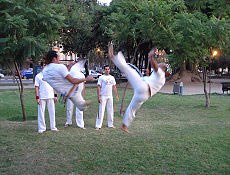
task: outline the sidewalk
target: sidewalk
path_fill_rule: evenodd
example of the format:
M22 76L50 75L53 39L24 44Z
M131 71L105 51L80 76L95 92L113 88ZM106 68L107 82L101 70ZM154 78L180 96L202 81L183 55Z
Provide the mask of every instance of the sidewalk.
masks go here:
M184 83L183 95L191 95L200 94L204 94L203 82L193 82L191 83ZM223 94L222 90L222 86L220 82L215 82L214 80L211 84L211 93ZM166 82L166 83L162 88L160 91L162 93L173 94L173 82ZM0 86L0 90L16 90L19 88L16 86ZM24 84L24 88L27 89L34 89L34 85L32 84ZM86 87L96 87L96 83L88 83L87 82ZM126 83L119 83L121 84L117 84L117 87L125 87ZM209 93L209 83L207 83L207 90ZM225 93L226 95L226 92Z
M202 82L193 82L191 83L184 83L183 91L183 95L191 95L200 94L204 94L204 86ZM171 82L166 82L166 83L160 91L162 93L174 94L173 93L173 83ZM222 90L222 86L221 83L211 83L211 93L223 94ZM207 83L207 87L206 89L209 94L209 83Z

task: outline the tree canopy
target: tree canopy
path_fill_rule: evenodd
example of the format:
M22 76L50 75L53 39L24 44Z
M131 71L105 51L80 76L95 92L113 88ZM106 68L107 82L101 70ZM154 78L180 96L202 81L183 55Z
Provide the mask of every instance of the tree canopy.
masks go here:
M1 59L12 57L23 60L28 57L36 58L44 53L54 41L63 45L65 53L69 51L86 54L98 47L106 50L107 43L112 40L116 44L116 48L124 52L130 61L134 60L135 64L141 63L141 59L146 60L148 51L155 46L166 51L170 56L171 64L177 67L184 67L184 64L197 64L205 57L210 56L210 48L218 48L222 55L229 55L229 35L229 21L230 5L227 0L201 0L203 1L193 0L136 0L132 1L128 0L113 0L109 6L98 4L96 0L41 0L35 1L17 0L11 1L5 0L1 0L1 19L0 26L1 30L0 51L5 57Z
M58 37L58 30L63 24L64 16L58 15L54 9L56 8L55 4L51 3L51 1L45 0L30 1L24 0L14 0L10 1L6 0L1 0L0 14L0 23L1 37L0 42L1 46L0 53L2 56L0 61L9 61L9 59L20 63L27 58L33 58L35 61L37 57L41 57L50 45L48 45Z

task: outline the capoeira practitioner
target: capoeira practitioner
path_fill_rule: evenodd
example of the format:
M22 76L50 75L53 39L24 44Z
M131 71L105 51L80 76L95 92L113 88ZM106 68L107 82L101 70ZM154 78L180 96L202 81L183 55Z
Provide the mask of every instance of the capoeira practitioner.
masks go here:
M54 94L54 91L52 87L46 82L41 79L43 79L43 75L42 71L36 75L35 78L35 84L34 82L35 89L36 99L38 106L38 133L42 133L46 131L45 114L46 105L47 107L49 115L50 123L50 127L51 131L58 131L57 127L56 129L55 114L55 104L54 104L57 100L56 94Z
M81 71L83 70L85 62L85 60L80 60L82 61L79 61L73 65L71 65L70 71L70 75L76 78L82 79L86 77L85 76ZM65 127L71 126L72 124L72 118L74 109L74 105L72 101L69 99L67 99L66 112L66 120ZM80 111L76 106L75 116L76 114L76 121L77 127L82 128L80 129L85 129L84 125L83 112L84 111ZM84 82L79 84L76 90L78 91L75 93L79 93L79 98L83 98L83 94L85 93L85 89Z
M134 94L132 99L124 114L123 123L121 127L122 131L128 132L128 128L135 117L136 112L141 106L144 102L148 100L148 98L156 94L162 87L165 83L165 76L167 69L167 65L163 63L157 64L156 59L155 61L154 57L157 52L157 50L151 50L148 55L150 64L153 68L153 71L150 76L141 77L138 73L127 64L124 57L122 53L120 52L115 56L114 57L113 45L111 44L109 45L109 49L108 51L109 57L113 62L120 70L121 72L125 73L126 76L128 80L134 91Z
M116 99L119 100L118 93L117 91L115 78L111 75L110 74L110 68L107 64L104 68L105 74L99 77L97 85L97 91L99 107L98 112L96 119L96 130L97 130L101 129L103 122L104 115L105 109L106 107L107 113L107 119L108 127L111 128L115 128L113 124L114 114L113 101L113 97L112 90L114 91L116 95Z
M81 93L77 93L76 89L78 85L80 83L93 80L93 76L87 76L86 78L82 78L80 79L76 77L76 78L70 75L70 73L65 65L61 64L59 64L59 56L57 52L55 51L49 51L46 56L45 60L47 65L44 69L43 72L43 79L49 83L54 89L55 91L59 93L67 99L68 97L78 108L78 109L82 111L85 110L89 103L85 101L82 97L78 95Z

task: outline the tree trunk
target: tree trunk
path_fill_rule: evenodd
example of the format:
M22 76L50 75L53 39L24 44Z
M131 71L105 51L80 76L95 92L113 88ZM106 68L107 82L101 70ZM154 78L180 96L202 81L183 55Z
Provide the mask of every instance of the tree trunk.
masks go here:
M120 115L123 115L125 113L123 112L124 106L124 100L126 93L127 88L129 84L127 81L125 88L124 89L124 90L121 103L120 111Z
M24 86L23 85L21 75L17 64L14 60L14 64L17 72L18 72L19 80L19 84L20 82L19 87L20 99L22 111L23 119L23 121L26 121L26 114L24 102Z
M203 67L203 83L204 87L205 99L205 107L210 107L210 98L207 91L207 71L206 67Z

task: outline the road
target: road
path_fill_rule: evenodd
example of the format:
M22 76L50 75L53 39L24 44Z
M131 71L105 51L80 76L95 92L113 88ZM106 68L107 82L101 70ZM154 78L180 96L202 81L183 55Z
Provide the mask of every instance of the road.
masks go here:
M203 83L201 82L193 82L189 83L184 83L184 95L185 95L204 94ZM16 81L11 77L5 77L2 79L0 79L0 90L18 89ZM221 82L230 82L230 79L212 79L211 88L211 93L223 94ZM173 86L173 82L166 82L166 83L160 91L162 93L172 94ZM28 89L32 89L34 88L33 81L32 79L26 80L27 79L23 79L23 84L25 85L24 87ZM86 86L87 87L97 86L96 85L97 80L96 80L91 83L87 83ZM117 86L120 87L125 87L126 83L118 83ZM209 90L209 85L208 83L207 90ZM9 85L9 86L7 85L8 83Z
M17 81L12 77L8 76L7 77L1 78L0 81L0 85L10 84L11 85L15 85L13 84L17 85ZM23 83L26 84L32 84L33 83L33 79L22 79Z

